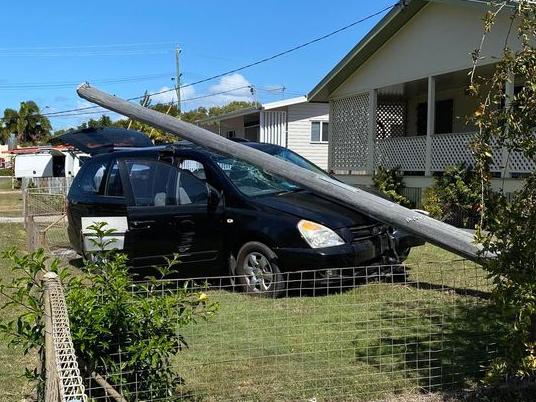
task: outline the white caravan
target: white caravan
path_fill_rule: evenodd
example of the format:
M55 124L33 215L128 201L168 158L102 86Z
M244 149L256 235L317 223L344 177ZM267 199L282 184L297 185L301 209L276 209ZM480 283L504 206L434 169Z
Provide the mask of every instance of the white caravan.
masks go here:
M52 148L42 148L33 153L22 153L15 156L15 166L14 173L15 177L20 179L25 178L58 177L74 177L78 172L81 166L89 157L89 155L69 150L60 150Z

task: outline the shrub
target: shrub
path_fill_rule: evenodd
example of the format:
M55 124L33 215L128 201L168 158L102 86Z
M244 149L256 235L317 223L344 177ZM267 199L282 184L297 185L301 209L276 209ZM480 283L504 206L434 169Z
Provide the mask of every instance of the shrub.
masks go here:
M0 176L7 176L11 177L13 174L13 170L8 168L0 168Z
M409 207L411 203L402 193L404 186L401 171L397 168L389 169L381 166L377 168L373 177L373 181L374 187L387 196L391 200L404 206Z
M447 167L443 175L435 177L432 186L425 191L423 202L423 208L427 211L435 218L457 226L474 228L479 219L479 212L481 192L481 188L480 183L476 174L471 167L464 164Z
M502 2L489 10L484 18L484 30L480 48L472 52L474 68L470 74L470 93L480 100L472 119L477 131L472 146L482 187L488 186L491 178L490 166L493 161L493 147L502 147L510 156L514 153L533 161L536 154L536 143L534 132L536 117L536 49L534 45L536 37L536 8L533 1L521 0L517 2L508 2L511 8L506 8ZM488 380L519 379L536 379L536 238L534 231L536 224L536 172L531 172L522 183L522 189L514 194L510 203L501 195L489 198L483 190L481 201L482 221L487 220L487 232L477 231L477 240L483 244L483 253L493 253L495 258L485 259L484 264L495 284L493 295L503 314L501 323L508 333L497 340L499 353L488 374ZM503 55L496 65L491 77L479 77L476 69L487 36L493 28L497 15L501 12L511 11L511 26L505 36L505 45ZM520 46L515 51L509 47L508 35L515 36ZM518 83L523 84L513 93L506 93L507 82L511 85Z
M182 383L182 377L172 368L171 359L178 352L189 345L179 331L182 327L213 316L219 305L210 302L206 294L192 291L185 285L182 289L167 290L155 277L149 277L146 285L136 285L129 274L125 255L111 251L100 252L85 263L85 273L75 276L61 268L57 259L52 263L51 269L59 273L65 288L73 342L83 375L87 377L104 370L108 381L129 400L134 398L135 391L137 400L168 398L172 397L174 389ZM13 249L4 254L16 264L13 269L23 273L22 278L0 288L9 299L7 305L16 304L24 308L24 313L0 327L11 338L11 343L24 345L25 353L37 348L42 355L44 341L42 317L42 289L38 277L46 268L47 259L42 249L30 254L22 254ZM107 244L102 239L113 231L104 230L104 224L93 225L99 247L104 249ZM165 276L178 261L176 257L168 262L168 266L158 269L161 276ZM30 378L42 381L36 370Z

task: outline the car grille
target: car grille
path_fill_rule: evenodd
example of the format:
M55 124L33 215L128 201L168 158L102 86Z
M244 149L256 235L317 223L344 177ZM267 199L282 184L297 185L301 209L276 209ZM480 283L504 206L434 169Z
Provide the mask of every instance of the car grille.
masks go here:
M356 226L350 228L352 235L352 242L356 242L364 240L369 239L387 231L386 226L380 223L374 223L376 224Z

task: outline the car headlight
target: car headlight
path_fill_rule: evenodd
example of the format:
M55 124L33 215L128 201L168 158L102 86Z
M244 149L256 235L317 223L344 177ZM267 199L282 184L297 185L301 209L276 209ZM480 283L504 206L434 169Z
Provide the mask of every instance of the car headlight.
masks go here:
M297 225L299 232L311 248L321 248L337 246L345 243L337 233L330 229L320 224L306 220L300 220Z

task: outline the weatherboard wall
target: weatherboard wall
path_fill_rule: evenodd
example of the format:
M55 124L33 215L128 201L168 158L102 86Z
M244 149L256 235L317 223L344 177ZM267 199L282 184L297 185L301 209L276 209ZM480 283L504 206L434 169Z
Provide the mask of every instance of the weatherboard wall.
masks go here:
M485 6L439 3L434 2L427 5L411 19L330 95L331 99L344 97L388 86L464 69L470 69L472 65L471 53L479 47L483 32L482 18L487 10ZM488 36L483 47L481 64L496 62L497 58L501 56L510 21L506 10L499 15L495 26ZM517 45L513 38L510 45L515 48Z
M327 169L328 149L328 143L311 143L311 121L329 121L329 105L321 103L302 103L289 106L287 114L288 124L287 128L288 132L288 148L308 159L323 169Z

